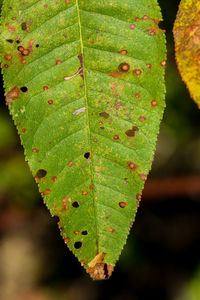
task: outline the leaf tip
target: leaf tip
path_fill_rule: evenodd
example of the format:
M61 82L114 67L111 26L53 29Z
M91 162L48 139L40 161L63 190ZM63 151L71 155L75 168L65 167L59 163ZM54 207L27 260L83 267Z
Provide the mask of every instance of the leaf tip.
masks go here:
M88 262L88 267L86 271L91 277L94 280L102 280L109 279L112 274L113 270L114 272L114 267L111 267L113 266L107 264L104 260L104 258L106 254L102 252L103 253L98 254L89 264Z

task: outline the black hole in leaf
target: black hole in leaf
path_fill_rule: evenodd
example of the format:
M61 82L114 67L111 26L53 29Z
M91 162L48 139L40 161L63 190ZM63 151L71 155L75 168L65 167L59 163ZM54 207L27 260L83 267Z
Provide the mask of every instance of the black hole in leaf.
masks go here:
M16 40L16 43L19 44L20 42L20 40Z
M87 235L89 233L86 231L87 230L81 232L82 235Z
M37 48L41 45L38 44L36 44L36 48Z
M22 30L26 30L27 28L27 26L25 22L24 21L21 25Z
M104 266L104 269L105 279L108 279L109 277L107 265L106 263Z
M36 176L36 177L41 178L45 177L47 175L47 171L43 169L41 169L37 171Z
M28 91L28 88L24 86L25 87L21 87L20 90L25 93L26 92Z
M72 203L72 205L74 208L78 208L79 207L79 203L76 201Z
M75 242L74 245L75 250L76 249L80 249L82 246L82 242Z
M90 156L90 152L86 152L84 155L84 156L87 160Z
M6 41L10 43L11 43L15 42L11 39L7 39Z

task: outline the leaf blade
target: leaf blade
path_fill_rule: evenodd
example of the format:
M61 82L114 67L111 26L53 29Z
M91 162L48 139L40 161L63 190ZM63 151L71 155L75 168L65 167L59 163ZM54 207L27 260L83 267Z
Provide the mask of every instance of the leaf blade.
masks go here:
M179 72L189 91L191 96L194 100L200 109L200 100L199 77L199 29L199 18L200 6L198 1L189 0L181 0L179 7L173 30L175 43L175 50L176 60Z
M130 225L136 213L144 183L151 166L160 120L165 106L164 102L163 63L165 56L165 41L164 36L158 25L161 16L157 1L107 1L75 1L56 4L51 0L46 8L41 2L34 1L14 3L12 13L17 12L19 21L8 23L11 14L4 6L4 29L2 34L5 52L12 55L10 66L3 70L6 87L7 102L19 131L32 172L39 184L39 188L51 213L60 217L60 228L65 241L94 279L102 279L110 275L125 242L130 229ZM24 56L19 46L29 50L29 55ZM19 10L24 4L25 8L19 15ZM7 40L12 38L14 42L10 44ZM43 13L38 17L39 10ZM24 93L22 88L28 88ZM12 99L14 93L17 99Z

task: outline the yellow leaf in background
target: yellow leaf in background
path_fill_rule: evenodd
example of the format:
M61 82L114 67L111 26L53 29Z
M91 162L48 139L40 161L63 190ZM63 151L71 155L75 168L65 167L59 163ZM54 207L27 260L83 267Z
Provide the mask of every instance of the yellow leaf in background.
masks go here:
M176 59L179 71L181 75L183 80L186 84L189 90L191 96L200 108L200 1L194 0L182 0L180 4L173 31L174 33L175 45Z

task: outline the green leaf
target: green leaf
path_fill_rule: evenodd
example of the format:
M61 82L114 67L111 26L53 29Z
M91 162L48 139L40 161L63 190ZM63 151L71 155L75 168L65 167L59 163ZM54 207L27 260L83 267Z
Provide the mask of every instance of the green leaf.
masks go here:
M145 180L151 167L160 122L164 109L164 69L166 54L164 33L157 27L162 15L156 0L118 0L102 1L87 0L45 1L31 0L5 0L3 8L3 19L1 39L3 72L5 84L6 102L17 126L29 165L51 214L60 217L59 227L66 243L94 279L103 279L110 276L122 250L137 210Z
M180 4L173 31L174 32L175 46L176 59L179 71L181 75L183 80L187 86L189 90L191 96L200 108L200 87L199 83L200 79L199 63L200 53L200 24L199 20L200 8L200 2L195 0L181 0Z

